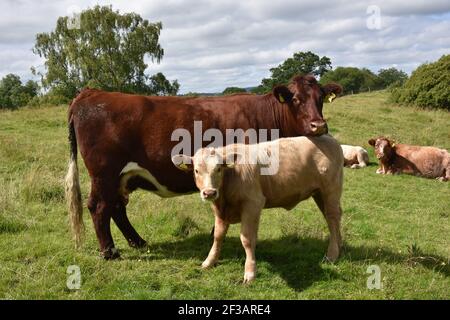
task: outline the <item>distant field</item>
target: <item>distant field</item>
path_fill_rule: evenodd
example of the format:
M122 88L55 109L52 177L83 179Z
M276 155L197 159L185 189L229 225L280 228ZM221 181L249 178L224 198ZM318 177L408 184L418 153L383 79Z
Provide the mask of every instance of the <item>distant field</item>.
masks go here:
M214 220L209 207L201 202L198 194L169 199L161 199L150 193L140 191L132 194L128 210L131 222L149 244L149 248L141 251L129 248L124 238L113 223L113 237L123 257L117 261L104 261L100 257L91 219L85 207L86 241L82 248L76 251L71 240L64 200L63 180L68 159L66 106L0 112L0 299L291 299L450 299L450 184L409 176L382 176L375 174L376 164L360 170L345 169L343 231L345 246L343 254L335 265L320 263L327 247L328 230L322 215L311 200L301 203L292 211L266 210L262 217L257 248L258 275L256 281L248 286L242 285L244 254L239 238L239 225L232 226L225 241L219 266L203 272L199 266L207 254L211 243L209 234ZM360 145L368 149L372 162L376 159L366 140L379 135L388 135L403 143L440 146L450 151L450 113L442 111L429 111L388 104L385 91L342 97L323 109L332 133L341 143ZM68 265L79 265L83 281L79 291L69 291L66 286ZM382 289L369 290L366 286L369 265L378 265L381 269ZM89 191L89 181L84 165L80 160L83 200L85 204Z

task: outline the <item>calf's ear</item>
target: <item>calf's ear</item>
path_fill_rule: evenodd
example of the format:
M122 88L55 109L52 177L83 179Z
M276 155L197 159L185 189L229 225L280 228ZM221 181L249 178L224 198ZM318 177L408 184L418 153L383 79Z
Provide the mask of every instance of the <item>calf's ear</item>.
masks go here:
M322 90L324 94L324 101L329 102L331 103L333 100L343 92L343 87L338 84L334 83L330 83L322 87Z
M280 85L273 88L272 92L276 99L281 103L286 103L284 102L290 103L292 99L293 95L291 91L285 86L284 85Z
M371 139L368 141L369 145L374 146L375 146L376 139L375 141L375 139Z
M172 156L172 160L173 164L179 169L183 171L192 171L193 169L192 158L188 156L180 154Z

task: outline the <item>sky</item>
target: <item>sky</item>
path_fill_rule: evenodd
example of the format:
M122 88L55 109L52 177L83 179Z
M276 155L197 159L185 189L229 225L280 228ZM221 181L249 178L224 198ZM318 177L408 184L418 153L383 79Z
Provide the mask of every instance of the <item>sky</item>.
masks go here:
M165 0L138 1L66 0L56 1L46 0L0 0L0 78L9 73L18 74L24 80L32 79L31 66L43 71L45 61L32 53L36 33L53 31L58 16L66 16L97 5L112 5L113 9L122 12L135 12L151 22L161 21L164 26L159 39L165 53L160 65L149 62L148 74L163 72L169 80L177 79L181 85L179 93L196 92L221 92L228 86L250 87L258 85L263 78L270 75L269 69L278 65L298 51L311 51L319 55L331 58L333 67L342 66L366 67L375 72L382 68L396 67L409 73L422 63L434 61L443 55L450 53L450 0L413 0L407 1L389 0L350 1L308 0L199 0L195 1Z

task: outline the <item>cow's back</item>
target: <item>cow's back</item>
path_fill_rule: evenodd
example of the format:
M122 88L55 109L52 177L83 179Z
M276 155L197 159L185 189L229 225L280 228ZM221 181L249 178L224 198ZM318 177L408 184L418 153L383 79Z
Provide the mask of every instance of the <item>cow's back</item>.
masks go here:
M407 173L420 175L426 177L433 178L442 176L448 165L449 154L446 150L427 146L416 146L401 144L397 144L395 147L395 152L394 169Z

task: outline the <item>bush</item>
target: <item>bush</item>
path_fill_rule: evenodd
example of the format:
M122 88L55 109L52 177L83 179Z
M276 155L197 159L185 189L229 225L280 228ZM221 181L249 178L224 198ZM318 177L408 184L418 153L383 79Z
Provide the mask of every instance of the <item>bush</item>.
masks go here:
M354 67L337 67L336 69L328 72L320 78L320 83L325 84L331 82L335 82L340 84L343 88L345 94L351 94L360 92L366 78L366 74L359 69Z
M70 103L71 99L61 95L51 93L47 93L47 94L36 96L28 102L28 105L33 107L44 106L49 106L60 105L62 104L67 105Z
M426 63L420 66L412 73L411 77L407 80L403 86L391 89L391 93L390 100L398 103L413 104L421 107L450 109L450 55L444 55L437 61L433 63Z
M248 92L243 88L235 87L227 87L222 93L223 95L227 95L239 93L244 93Z

